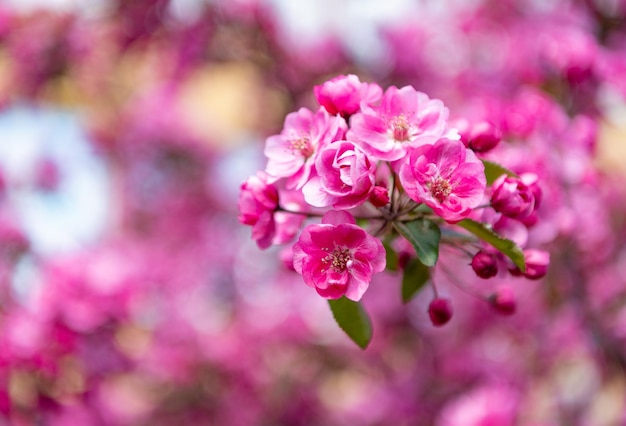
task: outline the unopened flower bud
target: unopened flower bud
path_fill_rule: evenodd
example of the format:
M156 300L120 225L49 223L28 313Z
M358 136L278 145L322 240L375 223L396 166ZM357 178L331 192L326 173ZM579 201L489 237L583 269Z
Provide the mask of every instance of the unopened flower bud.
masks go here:
M549 253L541 250L533 249L524 249L524 255L526 267L526 271L523 273L519 268L515 267L509 268L509 272L514 276L523 276L529 279L539 279L545 276L550 262L550 257Z
M496 147L501 140L502 137L501 132L498 128L488 121L481 121L469 126L467 133L461 137L465 137L467 141L466 146L476 152L486 152L491 150Z
M341 75L327 81L320 85L314 87L314 92L316 99L320 105L326 109L329 113L334 115L339 114L347 118L351 115L359 111L361 102L368 104L377 101L382 95L382 89L375 83L362 83L357 76L351 74L349 75Z
M511 315L515 313L516 309L516 299L515 295L513 291L510 287L506 286L502 286L497 289L488 299L491 306L498 312L504 315Z
M401 250L399 251L398 252L398 267L402 269L404 269L409 263L412 258L412 253L406 250Z
M390 200L387 188L380 186L375 186L369 196L369 201L376 207L382 207L388 204Z
M471 263L472 268L478 277L485 279L489 279L497 275L498 271L497 261L496 257L492 254L487 253L483 251L479 251L473 256Z
M515 219L522 220L530 216L535 210L537 206L537 197L541 198L541 191L537 184L537 176L532 173L526 173L518 178L505 175L500 176L493 184L493 191L491 197L491 204L494 209L504 215Z
M452 318L453 312L451 301L448 299L441 298L437 298L432 300L429 306L428 310L429 316L433 325L439 327L445 324Z
M524 250L524 254L526 265L526 270L524 274L525 277L531 279L539 279L545 276L547 272L550 261L550 256L548 252L540 250L532 249Z

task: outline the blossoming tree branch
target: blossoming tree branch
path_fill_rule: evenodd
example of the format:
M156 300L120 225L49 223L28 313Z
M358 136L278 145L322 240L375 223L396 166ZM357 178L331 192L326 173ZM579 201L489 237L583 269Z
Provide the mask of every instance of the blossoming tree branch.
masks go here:
M434 269L438 262L441 245L447 245L465 255L477 276L487 279L506 273L537 279L545 276L549 262L548 252L523 247L496 231L511 226L533 227L537 221L536 211L541 201L541 191L537 176L531 173L518 174L482 157L500 143L500 131L487 120L449 120L449 110L440 99L433 99L409 86L399 88L392 86L384 90L376 84L361 82L356 75L342 75L313 88L320 107L317 111L302 108L287 115L281 133L268 138L265 146L266 168L242 183L239 201L240 222L252 226L252 237L260 248L292 243L290 258L293 268L318 295L328 300L337 323L356 344L365 349L372 337L371 322L360 302L375 274L387 270L403 270L401 294L405 303L427 284L432 285L435 295L429 306L429 315L434 326L444 325L452 316L452 301L437 295ZM494 294L485 301L503 313L513 313L514 307L506 294Z

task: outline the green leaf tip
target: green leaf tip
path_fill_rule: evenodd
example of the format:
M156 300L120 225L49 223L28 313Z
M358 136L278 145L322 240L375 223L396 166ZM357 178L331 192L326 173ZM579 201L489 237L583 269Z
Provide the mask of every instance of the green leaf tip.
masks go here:
M425 285L428 281L430 277L430 269L418 259L413 259L406 265L402 281L402 299L404 303L408 303Z
M328 301L335 320L341 329L362 349L366 349L372 338L373 331L370 318L365 310L359 302L352 301L344 296L338 299L329 299Z
M519 177L516 173L497 163L487 160L482 160L484 166L484 170L487 184L491 185L497 178L504 174L511 177Z
M430 267L435 266L438 259L439 249L439 244L441 237L441 230L437 224L427 219L420 218L410 222L394 222L393 224L397 231L411 243L414 247L419 260L425 265Z

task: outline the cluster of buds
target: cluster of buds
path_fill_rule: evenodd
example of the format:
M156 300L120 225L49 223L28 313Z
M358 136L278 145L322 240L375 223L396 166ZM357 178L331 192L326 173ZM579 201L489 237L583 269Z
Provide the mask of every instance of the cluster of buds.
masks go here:
M538 279L544 274L548 263L547 254L536 250L523 251L516 243L496 233L492 223L480 219L485 216L505 217L532 226L537 220L536 210L540 203L541 193L536 174L519 175L479 156L497 146L502 136L495 126L486 121L471 123L463 119L457 129L449 119L449 110L441 100L431 98L410 86L382 88L376 84L362 82L354 75L341 75L314 88L319 107L317 111L302 108L287 115L282 132L267 139L264 152L268 160L266 168L242 183L239 203L240 221L253 227L252 236L260 248L287 243L299 237L292 249L293 267L318 294L330 300L345 298L357 303L366 291L374 274L393 267L385 262L393 254L394 240L403 238L410 242L414 250L410 259L429 269L437 264L440 244L465 245L476 253L470 264L479 277L488 278L498 274L498 262L506 262L512 273ZM451 316L451 306L447 300L445 305L437 302L430 312L434 325L443 325ZM450 231L442 239L442 229ZM321 223L314 223L315 217L321 217Z

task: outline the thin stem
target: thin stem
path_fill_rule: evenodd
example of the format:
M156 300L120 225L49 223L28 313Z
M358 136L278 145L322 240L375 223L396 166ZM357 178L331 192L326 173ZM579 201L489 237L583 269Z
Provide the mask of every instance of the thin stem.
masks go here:
M393 170L390 163L387 163L389 167L390 171L392 175L392 190L390 200L390 210L392 213L396 213L397 203L400 200L397 200L397 189L396 184L397 184L396 180L397 178L396 174Z
M469 289L462 283L460 281L450 270L442 265L438 265L440 269L444 272L451 283L456 287L465 293L473 297L475 297L481 300L485 300L484 296Z
M431 268L430 273L430 278L429 280L434 294L434 298L437 299L439 298L435 277L435 268Z

